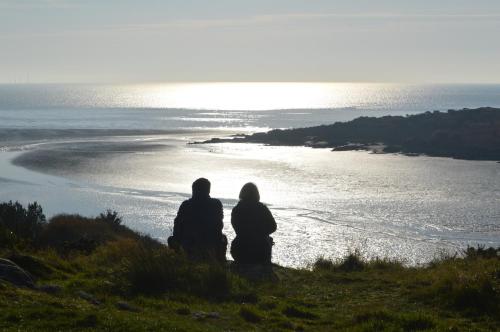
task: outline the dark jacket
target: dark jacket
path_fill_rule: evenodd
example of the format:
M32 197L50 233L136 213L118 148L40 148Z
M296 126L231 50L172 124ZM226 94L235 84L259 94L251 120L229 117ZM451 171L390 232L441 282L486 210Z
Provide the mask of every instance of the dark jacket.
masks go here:
M277 227L276 223L269 209L263 204L259 202L240 201L232 210L231 221L233 227L236 233L236 237L231 246L231 253L236 262L245 263L271 263L272 238L268 235L276 231Z
M225 256L227 240L222 233L223 225L223 212L222 203L218 200L208 196L204 197L194 197L183 202L180 207L174 222L173 236L171 242L180 245L189 255L196 256L206 256L216 253L216 256ZM222 244L224 253L220 253Z

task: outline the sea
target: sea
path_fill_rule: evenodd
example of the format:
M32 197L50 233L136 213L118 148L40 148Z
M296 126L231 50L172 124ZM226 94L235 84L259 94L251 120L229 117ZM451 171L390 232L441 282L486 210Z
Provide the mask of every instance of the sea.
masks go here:
M305 127L350 120L362 116L378 117L387 115L404 116L428 111L484 107L500 107L500 85L472 85L460 84L412 85L369 83L162 83L134 85L48 84L0 84L0 201L39 202L48 218L61 213L95 216L108 209L118 211L127 226L165 242L171 233L177 210L182 201L190 197L191 183L199 177L207 177L212 183L211 195L221 200L224 207L224 230L230 241L234 238L230 217L243 183L253 182L259 187L262 201L269 207L277 222L278 230L274 234L273 261L284 266L308 268L319 257L338 259L350 252L357 251L366 258L383 258L399 260L408 265L421 265L446 255L461 254L467 246L500 246L500 164L496 161L470 161L447 158L393 154L374 154L363 151L333 152L327 149L236 143L210 144L190 144L212 138L259 132L279 128Z

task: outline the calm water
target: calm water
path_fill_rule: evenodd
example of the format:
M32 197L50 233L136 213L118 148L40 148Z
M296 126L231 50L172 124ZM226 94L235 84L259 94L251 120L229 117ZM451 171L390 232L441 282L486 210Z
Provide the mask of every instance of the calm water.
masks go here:
M442 251L453 251L474 244L500 245L500 163L464 161L441 158L374 155L364 152L335 152L297 147L269 147L249 144L187 145L190 141L242 132L250 132L275 128L307 126L352 119L358 116L401 115L439 109L487 106L500 107L500 85L457 85L407 86L372 84L299 84L257 83L217 84L213 83L130 86L62 86L54 85L0 86L0 152L0 200L40 201L49 215L60 212L75 212L94 215L107 208L119 210L130 226L164 240L169 236L176 211L181 201L189 196L191 182L199 176L211 179L213 196L221 198L225 206L226 232L233 237L228 216L242 185L249 180L259 184L263 201L269 205L277 220L279 229L275 236L274 258L279 263L291 266L303 266L320 256L339 257L349 250L360 249L366 255L399 258L411 264L427 262Z

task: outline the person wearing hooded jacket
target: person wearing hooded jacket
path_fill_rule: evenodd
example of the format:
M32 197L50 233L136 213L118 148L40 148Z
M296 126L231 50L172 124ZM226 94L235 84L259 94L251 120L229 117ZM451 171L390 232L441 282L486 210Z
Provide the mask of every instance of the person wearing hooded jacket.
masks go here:
M260 195L257 186L252 183L247 183L242 188L239 195L240 200L232 210L231 219L231 223L235 231L236 236L231 245L231 254L236 263L245 264L271 264L273 239L269 236L278 229L276 223L269 209L264 204L260 202Z

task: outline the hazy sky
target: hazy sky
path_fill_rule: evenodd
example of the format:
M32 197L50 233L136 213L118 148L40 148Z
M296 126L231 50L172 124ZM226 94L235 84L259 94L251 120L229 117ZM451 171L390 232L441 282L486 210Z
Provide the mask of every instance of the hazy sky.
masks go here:
M230 0L114 1L92 0L0 0L0 82L117 82L182 81L352 81L405 82L500 82L500 0L350 0L346 1L326 0Z

